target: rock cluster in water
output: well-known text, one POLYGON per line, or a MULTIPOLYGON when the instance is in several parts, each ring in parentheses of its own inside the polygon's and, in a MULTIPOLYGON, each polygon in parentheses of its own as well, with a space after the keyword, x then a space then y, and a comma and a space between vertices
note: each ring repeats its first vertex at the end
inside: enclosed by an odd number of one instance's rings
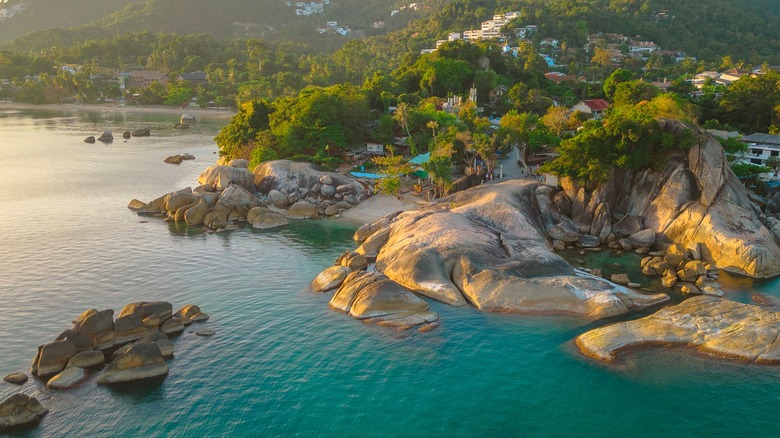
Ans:
POLYGON ((677 305, 665 308, 645 318, 612 324, 592 330, 581 335, 576 339, 576 343, 582 353, 598 360, 609 362, 615 359, 617 353, 634 347, 651 346, 686 346, 710 355, 737 359, 766 364, 780 364, 780 312, 710 296, 697 296, 686 300, 677 305))
POLYGON ((170 156, 166 158, 163 160, 165 163, 174 164, 178 165, 182 163, 182 161, 190 160, 194 160, 196 158, 192 155, 190 154, 179 154, 171 156, 170 156))
MULTIPOLYGON (((166 360, 173 357, 174 346, 170 338, 183 332, 188 324, 207 321, 210 317, 201 311, 199 307, 191 304, 185 306, 175 313, 170 302, 139 302, 125 305, 115 320, 113 309, 101 310, 89 309, 75 319, 71 328, 63 332, 53 341, 40 346, 31 366, 30 373, 44 380, 49 388, 61 390, 73 388, 88 380, 96 373, 96 384, 107 385, 167 376, 169 370, 166 360)), ((37 400, 18 393, 0 404, 0 427, 24 424, 36 421, 42 417, 46 412, 37 400)), ((27 381, 27 375, 23 373, 11 373, 3 379, 8 382, 21 385, 27 381)), ((207 327, 197 332, 202 336, 211 336, 216 333, 207 327)))
POLYGON ((322 171, 312 164, 280 160, 263 163, 250 173, 247 160, 236 159, 225 165, 215 164, 203 171, 198 179, 200 186, 166 194, 148 203, 134 200, 127 206, 141 214, 164 216, 167 220, 183 222, 190 226, 204 226, 212 230, 227 231, 238 229, 239 223, 246 222, 259 229, 267 229, 286 225, 289 219, 306 219, 322 215, 332 216, 352 207, 368 197, 373 191, 369 185, 336 173, 322 171))
MULTIPOLYGON (((104 131, 97 139, 93 136, 89 136, 84 139, 84 142, 92 144, 98 141, 105 143, 113 143, 114 137, 112 131, 104 131)), ((143 128, 130 131, 125 131, 122 135, 123 139, 128 139, 132 137, 146 137, 151 135, 149 128, 143 128)))

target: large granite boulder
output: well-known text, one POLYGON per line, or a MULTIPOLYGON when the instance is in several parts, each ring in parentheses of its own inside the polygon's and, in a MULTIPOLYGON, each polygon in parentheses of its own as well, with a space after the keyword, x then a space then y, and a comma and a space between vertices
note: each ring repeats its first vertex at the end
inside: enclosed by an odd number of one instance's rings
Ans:
POLYGON ((167 374, 169 370, 164 357, 159 347, 154 342, 138 342, 131 345, 126 352, 115 359, 102 373, 97 379, 97 383, 103 385, 121 383, 157 377, 163 376, 167 374))
POLYGON ((306 201, 298 201, 289 207, 285 216, 289 219, 308 219, 313 217, 317 215, 318 211, 317 206, 306 201))
POLYGON ((0 403, 0 429, 23 425, 36 422, 42 418, 49 411, 41 405, 35 397, 31 397, 25 394, 14 394, 0 403))
POLYGON ((77 353, 77 354, 70 358, 66 366, 66 369, 71 367, 86 368, 96 367, 105 363, 105 356, 103 352, 99 350, 91 350, 77 353))
POLYGON ((538 184, 529 181, 511 180, 497 184, 478 186, 442 199, 423 209, 403 213, 386 225, 389 230, 386 241, 378 251, 375 267, 392 280, 414 292, 455 306, 470 304, 485 311, 531 313, 572 314, 589 320, 615 316, 668 300, 666 294, 641 294, 575 269, 552 251, 547 240, 541 215, 536 208, 535 191, 538 184))
POLYGON ((263 202, 243 187, 234 185, 224 189, 219 197, 218 204, 221 205, 230 210, 235 210, 241 212, 244 217, 253 208, 263 205, 263 202))
POLYGON ((114 334, 113 309, 108 309, 101 311, 94 309, 88 309, 73 321, 72 331, 83 334, 91 339, 93 348, 98 349, 105 349, 113 347, 114 334))
POLYGON ((252 228, 263 229, 269 229, 287 225, 288 221, 284 216, 278 213, 272 212, 270 213, 261 214, 257 216, 252 224, 252 228))
POLYGON ((268 193, 272 190, 277 190, 284 193, 297 193, 300 188, 310 189, 316 184, 320 184, 322 180, 331 181, 327 185, 335 187, 340 186, 349 186, 352 194, 361 194, 365 192, 363 185, 349 177, 333 172, 324 172, 317 166, 311 163, 297 162, 286 160, 275 160, 262 163, 253 170, 255 183, 259 192, 268 193))
POLYGON ((87 380, 88 376, 86 372, 83 368, 75 367, 69 367, 50 379, 47 383, 47 387, 54 389, 69 389, 74 387, 87 380))
POLYGON ((318 275, 311 283, 311 289, 315 292, 326 292, 340 287, 350 272, 350 269, 344 266, 336 265, 338 266, 332 266, 326 269, 318 275))
MULTIPOLYGON (((650 241, 650 231, 656 235, 654 246, 664 248, 675 243, 685 247, 698 243, 700 259, 722 269, 749 276, 764 278, 780 274, 780 234, 771 232, 775 223, 758 212, 743 186, 733 172, 719 142, 707 132, 673 121, 661 121, 661 127, 666 134, 682 135, 683 131, 691 130, 699 141, 686 153, 672 153, 663 169, 649 169, 637 172, 616 169, 608 180, 593 187, 583 187, 565 178, 560 182, 572 206, 572 219, 576 205, 598 199, 609 204, 613 216, 622 219, 614 225, 612 232, 628 237, 625 247, 646 246, 650 241)), ((584 207, 577 207, 578 217, 587 219, 584 207)))
POLYGON ((133 314, 137 315, 142 320, 153 315, 157 315, 161 321, 171 318, 173 313, 172 304, 168 302, 138 302, 134 303, 130 303, 124 306, 120 312, 119 317, 122 317, 133 314))
POLYGON ((431 323, 438 320, 438 314, 428 311, 430 305, 384 275, 375 272, 355 271, 348 276, 330 301, 330 306, 337 310, 347 313, 354 318, 393 327, 406 328, 421 324, 431 323))
POLYGON ((619 352, 635 347, 654 346, 686 346, 712 356, 734 358, 757 363, 780 364, 780 313, 769 308, 735 302, 711 296, 702 295, 690 298, 677 305, 664 308, 654 314, 640 319, 612 324, 586 332, 576 339, 576 343, 583 354, 601 361, 611 362, 619 352))
POLYGON ((198 180, 199 184, 206 185, 217 191, 221 191, 233 184, 237 185, 251 191, 254 187, 254 176, 248 169, 244 168, 215 164, 207 168, 199 175, 198 180))
POLYGON ((31 367, 31 372, 36 375, 43 377, 50 376, 58 373, 64 369, 71 358, 78 352, 73 342, 69 340, 62 340, 52 342, 39 346, 37 354, 31 367))

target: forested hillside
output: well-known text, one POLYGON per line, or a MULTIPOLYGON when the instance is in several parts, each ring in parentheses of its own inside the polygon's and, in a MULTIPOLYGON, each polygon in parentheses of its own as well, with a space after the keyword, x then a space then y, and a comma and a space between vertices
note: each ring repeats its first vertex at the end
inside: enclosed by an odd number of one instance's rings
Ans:
POLYGON ((55 28, 70 28, 89 24, 101 19, 117 11, 130 4, 141 0, 72 0, 68 1, 56 0, 10 0, 4 3, 0 2, 0 7, 10 9, 15 5, 26 5, 25 9, 10 18, 0 21, 0 42, 7 42, 18 38, 30 32, 39 31, 55 28))

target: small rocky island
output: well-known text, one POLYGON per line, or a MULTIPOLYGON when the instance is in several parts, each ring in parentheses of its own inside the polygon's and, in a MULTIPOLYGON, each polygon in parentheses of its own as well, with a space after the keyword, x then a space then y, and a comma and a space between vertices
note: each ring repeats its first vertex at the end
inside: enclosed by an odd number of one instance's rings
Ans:
POLYGON ((368 181, 359 181, 337 173, 322 171, 313 164, 280 160, 265 162, 249 172, 247 160, 235 159, 225 165, 215 164, 203 171, 198 179, 199 186, 165 194, 147 203, 134 199, 128 206, 139 214, 159 216, 171 221, 183 222, 190 226, 201 226, 220 232, 238 229, 240 223, 247 223, 255 228, 268 229, 286 225, 289 219, 305 219, 321 216, 336 216, 341 211, 351 208, 372 195, 373 187, 368 181))
POLYGON ((359 319, 402 328, 431 325, 435 317, 419 295, 455 306, 470 305, 484 311, 535 314, 568 314, 589 321, 618 316, 667 302, 670 295, 634 290, 571 266, 554 252, 574 247, 589 250, 633 251, 649 255, 642 260, 643 274, 662 277, 664 286, 687 300, 645 318, 598 328, 580 336, 576 342, 585 355, 602 360, 612 360, 617 352, 635 345, 688 345, 715 355, 776 364, 778 357, 778 313, 753 305, 737 303, 711 295, 723 295, 715 280, 719 269, 762 279, 780 274, 780 223, 753 202, 729 166, 720 144, 710 135, 679 122, 661 121, 661 129, 672 135, 691 128, 699 141, 686 152, 674 152, 664 167, 634 172, 614 170, 612 177, 603 183, 584 185, 563 178, 560 188, 519 180, 479 186, 445 197, 417 210, 393 214, 359 228, 354 237, 360 245, 354 252, 345 254, 311 283, 315 292, 335 291, 329 306, 359 319))
MULTIPOLYGON (((98 385, 111 385, 153 378, 164 378, 169 370, 167 359, 173 358, 174 346, 170 338, 180 335, 192 322, 204 322, 210 318, 199 307, 191 304, 174 313, 172 305, 167 302, 138 302, 125 305, 115 320, 113 310, 88 309, 75 319, 71 328, 63 332, 54 340, 39 347, 30 369, 31 374, 42 380, 48 388, 55 390, 67 390, 83 384, 95 375, 98 385)), ((35 398, 22 394, 17 394, 0 403, 0 427, 12 427, 37 421, 48 412, 35 398)), ((18 372, 7 375, 3 380, 18 385, 24 384, 28 379, 26 374, 18 372)), ((198 332, 213 335, 213 330, 205 329, 198 332)))

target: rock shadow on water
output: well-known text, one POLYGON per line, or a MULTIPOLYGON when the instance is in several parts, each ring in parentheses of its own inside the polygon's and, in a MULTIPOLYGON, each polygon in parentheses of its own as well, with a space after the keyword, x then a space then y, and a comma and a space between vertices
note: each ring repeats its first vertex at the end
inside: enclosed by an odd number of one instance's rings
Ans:
POLYGON ((146 403, 152 401, 164 400, 164 392, 165 386, 163 385, 167 375, 130 382, 113 384, 106 387, 114 397, 124 402, 135 404, 146 403))

